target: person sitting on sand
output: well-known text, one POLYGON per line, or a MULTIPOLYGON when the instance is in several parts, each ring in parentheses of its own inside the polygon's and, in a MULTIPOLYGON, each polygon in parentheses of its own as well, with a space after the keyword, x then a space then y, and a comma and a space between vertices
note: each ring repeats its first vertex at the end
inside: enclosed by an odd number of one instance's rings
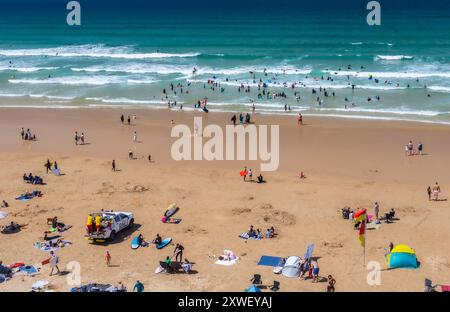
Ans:
POLYGON ((271 229, 267 229, 265 235, 266 238, 273 238, 272 232, 269 230, 271 229))
POLYGON ((8 208, 9 206, 9 204, 4 200, 2 200, 1 207, 2 208, 8 208))
POLYGON ((261 173, 257 178, 257 183, 266 183, 266 181, 265 181, 263 176, 262 175, 261 173))
POLYGON ((144 247, 148 245, 148 244, 145 240, 142 234, 139 234, 138 238, 138 242, 139 246, 143 246, 144 247))
POLYGON ((133 159, 134 157, 133 152, 130 150, 128 154, 129 158, 129 159, 133 159))
POLYGON ((159 245, 162 243, 162 239, 160 235, 158 234, 156 234, 156 237, 153 241, 154 244, 159 245))
POLYGON ((258 228, 256 234, 256 238, 261 239, 263 238, 263 235, 261 229, 258 228))
POLYGON ((256 233, 254 229, 253 225, 251 225, 247 233, 249 237, 256 237, 256 233))

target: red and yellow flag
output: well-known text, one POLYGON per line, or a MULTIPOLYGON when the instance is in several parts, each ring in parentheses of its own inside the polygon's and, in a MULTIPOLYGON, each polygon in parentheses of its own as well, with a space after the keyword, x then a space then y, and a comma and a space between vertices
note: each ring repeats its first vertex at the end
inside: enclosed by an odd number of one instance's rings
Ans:
POLYGON ((362 247, 365 247, 365 238, 366 218, 366 209, 364 209, 357 211, 354 215, 354 222, 356 223, 361 222, 361 224, 359 230, 359 240, 362 247))
POLYGON ((364 220, 365 222, 366 218, 366 209, 364 209, 357 211, 354 215, 354 219, 355 223, 356 223, 360 222, 364 220))
POLYGON ((362 247, 365 247, 365 234, 366 222, 367 221, 363 220, 360 226, 359 231, 359 240, 362 247))

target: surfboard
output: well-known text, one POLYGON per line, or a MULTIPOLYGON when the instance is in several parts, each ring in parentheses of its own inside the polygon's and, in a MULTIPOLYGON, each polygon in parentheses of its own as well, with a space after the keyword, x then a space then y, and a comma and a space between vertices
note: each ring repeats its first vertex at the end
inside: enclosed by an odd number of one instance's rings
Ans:
POLYGON ((139 240, 138 242, 138 237, 134 237, 131 243, 131 247, 132 249, 136 249, 140 247, 139 240))
POLYGON ((161 244, 156 245, 157 250, 158 249, 162 249, 168 245, 172 240, 172 238, 164 238, 166 239, 162 240, 161 244))
POLYGON ((41 264, 42 265, 50 264, 49 263, 51 258, 49 258, 47 259, 42 261, 41 264))
POLYGON ((172 204, 168 207, 166 212, 165 215, 168 219, 169 218, 174 215, 174 214, 178 212, 179 209, 175 203, 173 204, 172 204))

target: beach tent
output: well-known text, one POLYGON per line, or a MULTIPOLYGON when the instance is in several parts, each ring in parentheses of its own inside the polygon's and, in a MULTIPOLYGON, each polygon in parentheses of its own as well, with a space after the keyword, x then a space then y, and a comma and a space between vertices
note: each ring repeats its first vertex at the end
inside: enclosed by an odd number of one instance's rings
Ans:
POLYGON ((392 269, 397 268, 411 268, 413 269, 418 268, 419 264, 418 263, 417 258, 413 249, 406 245, 397 245, 392 249, 391 253, 387 254, 386 258, 388 265, 388 267, 392 269))
POLYGON ((244 291, 246 292, 261 292, 261 291, 257 286, 253 285, 251 286, 244 291))
POLYGON ((282 270, 282 274, 287 277, 299 277, 300 271, 300 258, 296 256, 292 256, 287 259, 285 264, 282 270))

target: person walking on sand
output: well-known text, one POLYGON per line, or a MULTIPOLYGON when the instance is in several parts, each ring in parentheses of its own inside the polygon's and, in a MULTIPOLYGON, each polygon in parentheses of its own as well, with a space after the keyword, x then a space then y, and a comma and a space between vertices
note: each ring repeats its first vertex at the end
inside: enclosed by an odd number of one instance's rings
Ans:
POLYGON ((120 118, 122 125, 124 122, 124 115, 122 114, 120 118))
POLYGON ((135 130, 133 136, 133 141, 136 142, 137 142, 137 133, 135 130))
POLYGON ((253 182, 253 173, 252 169, 249 169, 248 172, 250 182, 253 182))
POLYGON ((56 267, 57 271, 57 274, 60 274, 60 270, 58 266, 59 260, 59 259, 54 252, 55 251, 51 251, 50 254, 51 258, 50 258, 49 262, 51 269, 50 276, 54 275, 53 274, 53 271, 56 267))
POLYGON ((303 125, 303 117, 301 113, 299 113, 298 120, 298 125, 303 125))
POLYGON ((247 175, 248 173, 247 168, 246 165, 241 173, 244 179, 245 182, 246 180, 247 175))
POLYGON ((439 194, 441 191, 440 187, 437 181, 434 186, 432 191, 433 191, 434 200, 437 201, 439 200, 439 194))
POLYGON ((46 172, 48 175, 49 171, 51 171, 51 164, 48 158, 46 163, 45 164, 46 172))
POLYGON ((184 247, 180 244, 176 244, 176 246, 174 250, 175 260, 176 261, 178 260, 178 256, 180 258, 179 262, 183 261, 182 260, 182 258, 184 247))
POLYGON ((114 159, 112 162, 112 171, 114 171, 115 173, 116 169, 116 164, 114 159))
POLYGON ((144 290, 144 285, 138 280, 134 286, 133 291, 134 293, 134 291, 139 292, 143 292, 144 290))
POLYGON ((328 279, 327 277, 328 283, 327 288, 327 292, 335 292, 335 288, 336 280, 331 276, 333 275, 328 275, 328 279))
POLYGON ((418 148, 418 153, 419 155, 423 155, 423 144, 420 142, 419 141, 418 148))
POLYGON ((82 131, 80 138, 81 145, 84 145, 85 143, 85 139, 84 134, 82 131))
POLYGON ((379 204, 380 203, 376 202, 374 204, 374 213, 376 220, 379 220, 379 204))
POLYGON ((130 116, 128 116, 127 121, 128 125, 132 124, 131 123, 131 119, 130 116))
POLYGON ((109 267, 111 263, 111 256, 109 252, 110 251, 106 251, 105 256, 106 265, 109 267))
POLYGON ((75 143, 77 146, 78 144, 79 136, 77 130, 74 135, 75 143))
POLYGON ((23 127, 21 129, 21 135, 23 141, 25 136, 25 131, 23 127))
POLYGON ((427 192, 429 200, 430 202, 431 200, 432 190, 430 185, 429 187, 428 185, 427 192))

